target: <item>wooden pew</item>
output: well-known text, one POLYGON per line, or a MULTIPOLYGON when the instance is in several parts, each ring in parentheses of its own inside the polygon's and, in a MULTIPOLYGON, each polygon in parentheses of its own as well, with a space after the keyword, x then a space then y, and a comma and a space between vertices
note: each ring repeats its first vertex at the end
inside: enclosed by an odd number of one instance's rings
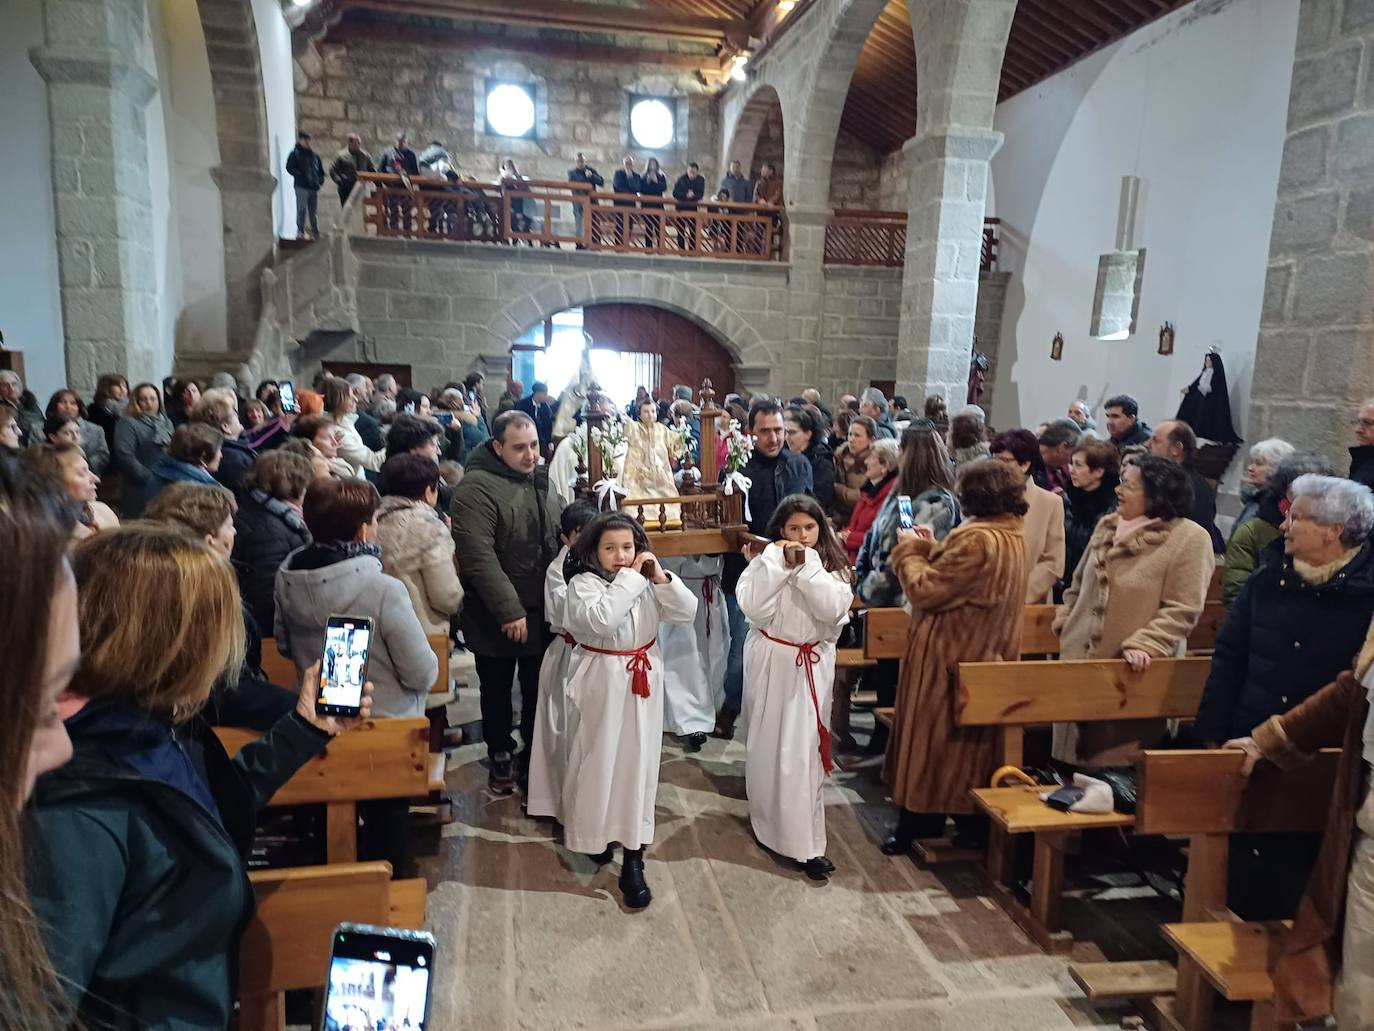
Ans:
MULTIPOLYGON (((326 853, 329 864, 356 862, 357 801, 363 800, 424 797, 431 789, 431 758, 428 752, 428 721, 422 718, 371 720, 332 739, 320 754, 307 762, 269 801, 268 806, 324 804, 326 812, 326 853)), ((231 756, 261 734, 244 728, 216 728, 216 733, 231 756)))
MULTIPOLYGON (((1024 727, 1057 722, 1091 722, 1149 718, 1191 717, 1197 712, 1210 665, 1209 658, 1156 659, 1146 671, 1132 672, 1123 660, 1063 660, 1055 662, 1012 662, 961 663, 957 672, 956 721, 962 725, 996 726, 1001 728, 999 765, 1021 766, 1024 727)), ((1046 951, 1064 951, 1072 945, 1072 937, 1059 926, 1065 851, 1082 830, 1102 826, 1129 827, 1135 822, 1132 816, 1114 813, 1097 816, 1052 810, 1037 797, 1046 787, 975 788, 973 799, 993 820, 987 866, 996 891, 1010 914, 1046 951), (1034 862, 1029 906, 1023 905, 1013 890, 1014 836, 1028 833, 1034 835, 1034 862)))
MULTIPOLYGON (((905 653, 906 636, 910 618, 904 610, 897 608, 867 609, 864 656, 869 659, 900 659, 905 653)), ((1057 657, 1060 649, 1059 640, 1051 629, 1057 606, 1049 605, 1027 605, 1024 610, 1022 639, 1020 654, 1022 659, 1043 656, 1057 657)), ((1227 615, 1227 609, 1218 601, 1205 603, 1197 625, 1189 636, 1188 649, 1190 653, 1211 651, 1227 615)))
POLYGON ((239 986, 241 1031, 281 1031, 285 1028, 283 992, 295 989, 320 987, 326 984, 334 930, 342 921, 417 929, 423 926, 426 886, 422 879, 391 882, 391 865, 382 861, 250 872, 249 878, 256 896, 257 909, 242 939, 239 986))
POLYGON ((1325 829, 1328 801, 1334 788, 1339 751, 1330 748, 1303 766, 1287 773, 1267 763, 1258 764, 1249 779, 1240 775, 1244 754, 1233 750, 1145 751, 1139 765, 1136 828, 1141 833, 1189 836, 1189 845, 1182 922, 1165 926, 1162 933, 1179 954, 1176 998, 1154 1001, 1162 1026, 1198 1031, 1211 1027, 1215 997, 1255 1003, 1252 1027, 1271 1027, 1269 974, 1286 930, 1284 923, 1240 923, 1227 908, 1226 892, 1230 833, 1316 833, 1325 829))

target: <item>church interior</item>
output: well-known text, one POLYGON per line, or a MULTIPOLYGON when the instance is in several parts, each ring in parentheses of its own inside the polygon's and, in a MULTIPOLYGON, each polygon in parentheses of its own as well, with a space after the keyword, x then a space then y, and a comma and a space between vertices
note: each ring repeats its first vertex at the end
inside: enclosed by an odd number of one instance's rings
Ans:
MULTIPOLYGON (((1238 629, 1234 606, 1260 605, 1255 556, 1222 601, 1232 542, 1263 507, 1264 441, 1312 459, 1295 475, 1339 477, 1374 438, 1374 4, 1364 0, 33 0, 0 0, 0 125, 16 150, 0 166, 0 373, 52 409, 65 390, 93 420, 110 376, 154 393, 178 428, 210 387, 237 389, 243 437, 309 416, 347 425, 340 439, 301 452, 359 484, 395 460, 397 433, 350 456, 351 414, 391 383, 389 419, 439 415, 437 507, 469 608, 487 587, 462 557, 478 447, 501 455, 497 404, 530 413, 548 491, 630 513, 670 574, 644 590, 660 600, 694 554, 768 562, 759 536, 786 489, 760 499, 755 412, 835 447, 897 421, 889 457, 855 458, 854 498, 910 477, 908 434, 937 427, 946 484, 972 518, 954 425, 973 410, 982 454, 1043 470, 1067 412, 1077 428, 1047 489, 1057 513, 1089 435, 1105 440, 1122 507, 1115 540, 1094 535, 1028 604, 1010 653, 963 654, 940 670, 948 734, 982 733, 1012 777, 1050 763, 1051 728, 1094 719, 1168 722, 1172 745, 1127 759, 1130 798, 1093 815, 1056 811, 1030 788, 989 783, 983 759, 945 753, 947 767, 968 763, 984 824, 890 852, 894 808, 912 812, 892 780, 926 614, 916 597, 853 601, 821 655, 795 644, 799 699, 815 664, 828 677, 793 725, 823 742, 814 793, 833 873, 813 877, 751 826, 757 735, 716 686, 704 730, 666 734, 639 856, 654 902, 636 906, 624 866, 566 847, 567 820, 538 812, 530 791, 526 665, 490 666, 456 602, 428 632, 439 682, 424 709, 342 732, 266 804, 248 864, 257 907, 235 973, 236 1027, 812 1031, 1295 1028, 1374 1000, 1374 809, 1331 742, 1293 775, 1222 748, 1310 695, 1325 681, 1221 735, 1185 735, 1224 655, 1245 669, 1243 631, 1319 650, 1362 700, 1353 640, 1322 638, 1353 607, 1374 616, 1374 582, 1342 601, 1374 526, 1331 515, 1330 571, 1310 586, 1329 605, 1298 633, 1289 619, 1238 629), (1072 650, 1075 596, 1111 609, 1131 483, 1163 491, 1127 454, 1165 454, 1175 437, 1211 500, 1212 549, 1184 629, 1157 652, 1128 636, 1116 651, 1072 650), (1250 838, 1304 838, 1307 870, 1341 791, 1367 922, 1326 994, 1295 1021, 1280 954, 1315 912, 1299 877, 1289 910, 1251 919, 1226 894, 1250 838), (400 1004, 403 982, 331 974, 330 933, 343 922, 426 930, 434 939, 428 1010, 400 1004), (407 838, 408 878, 365 857, 368 824, 407 838), (514 793, 503 787, 493 721, 522 727, 514 793), (655 475, 628 476, 641 430, 655 475), (496 671, 513 686, 500 717, 488 695, 496 671), (386 1003, 335 1011, 325 992, 386 1003), (320 412, 282 402, 289 383, 320 412)), ((298 691, 310 664, 282 629, 293 558, 260 581, 279 622, 260 625, 263 678, 298 691)), ((578 553, 536 500, 506 552, 541 560, 526 609, 543 614, 544 569, 578 553)), ((1271 521, 1275 568, 1291 571, 1300 489, 1271 521)), ((893 555, 925 547, 921 492, 904 517, 893 555)), ((709 632, 712 582, 739 607, 715 565, 695 577, 709 632)), ((262 729, 217 729, 229 756, 257 741, 262 729)), ((84 542, 72 553, 86 634, 84 542)), ((744 657, 745 712, 756 674, 753 630, 744 657)), ((848 557, 862 572, 881 515, 848 557)), ((818 494, 843 550, 853 531, 818 494)), ((32 445, 23 401, 0 392, 32 445)), ((1344 746, 1374 756, 1368 727, 1344 746)))

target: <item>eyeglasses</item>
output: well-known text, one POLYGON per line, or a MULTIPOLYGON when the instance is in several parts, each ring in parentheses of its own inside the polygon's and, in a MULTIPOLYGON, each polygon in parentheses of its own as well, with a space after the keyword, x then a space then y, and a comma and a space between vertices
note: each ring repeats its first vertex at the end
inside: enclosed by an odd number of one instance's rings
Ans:
POLYGON ((1355 427, 1366 429, 1374 429, 1374 419, 1361 417, 1352 420, 1351 425, 1355 427))

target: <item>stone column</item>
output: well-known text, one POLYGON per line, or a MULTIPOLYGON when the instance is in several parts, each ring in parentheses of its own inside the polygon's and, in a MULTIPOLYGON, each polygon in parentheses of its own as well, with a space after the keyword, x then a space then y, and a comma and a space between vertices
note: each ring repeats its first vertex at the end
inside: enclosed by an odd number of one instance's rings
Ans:
POLYGON ((824 245, 826 229, 831 216, 830 208, 808 207, 793 204, 787 209, 787 257, 790 267, 788 282, 788 319, 786 339, 788 346, 783 367, 774 371, 773 390, 790 397, 816 383, 819 370, 822 304, 825 289, 824 268, 824 245))
POLYGON ((223 228, 228 350, 241 358, 251 350, 261 308, 260 278, 262 270, 273 262, 276 239, 273 214, 273 195, 276 185, 272 156, 269 152, 259 47, 251 4, 245 0, 197 0, 215 95, 220 164, 212 175, 220 190, 223 228))
POLYGON ((910 174, 907 241, 897 359, 897 390, 913 400, 940 393, 956 409, 963 401, 976 317, 982 237, 990 159, 1003 139, 992 128, 1003 56, 1016 0, 908 0, 919 77, 916 136, 907 145, 910 174))
POLYGON ((1354 442, 1349 422, 1361 400, 1374 393, 1374 87, 1360 73, 1362 54, 1374 53, 1374 6, 1353 0, 1302 0, 1284 147, 1252 385, 1247 437, 1253 441, 1275 435, 1302 447, 1322 450, 1344 471, 1349 461, 1343 449, 1354 442))
POLYGON ((123 371, 133 382, 161 377, 150 342, 157 338, 156 283, 144 108, 157 92, 157 81, 139 63, 146 21, 145 0, 44 0, 45 42, 29 52, 31 61, 47 84, 52 144, 52 177, 68 384, 90 393, 102 371, 123 371))

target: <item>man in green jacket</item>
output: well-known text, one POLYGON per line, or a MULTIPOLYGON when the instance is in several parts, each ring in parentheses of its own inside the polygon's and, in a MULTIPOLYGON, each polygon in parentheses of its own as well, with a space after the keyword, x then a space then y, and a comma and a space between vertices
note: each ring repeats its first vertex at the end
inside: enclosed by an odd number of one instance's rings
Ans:
POLYGON ((456 554, 465 595, 461 624, 465 641, 474 654, 479 681, 484 736, 490 761, 489 785, 494 794, 510 795, 515 787, 512 684, 518 672, 522 700, 520 778, 527 776, 541 661, 551 635, 544 616, 543 589, 546 570, 556 554, 561 500, 547 489, 547 468, 539 465, 539 439, 534 421, 520 411, 507 411, 495 419, 492 438, 479 446, 467 461, 465 475, 455 490, 451 508, 456 554))

